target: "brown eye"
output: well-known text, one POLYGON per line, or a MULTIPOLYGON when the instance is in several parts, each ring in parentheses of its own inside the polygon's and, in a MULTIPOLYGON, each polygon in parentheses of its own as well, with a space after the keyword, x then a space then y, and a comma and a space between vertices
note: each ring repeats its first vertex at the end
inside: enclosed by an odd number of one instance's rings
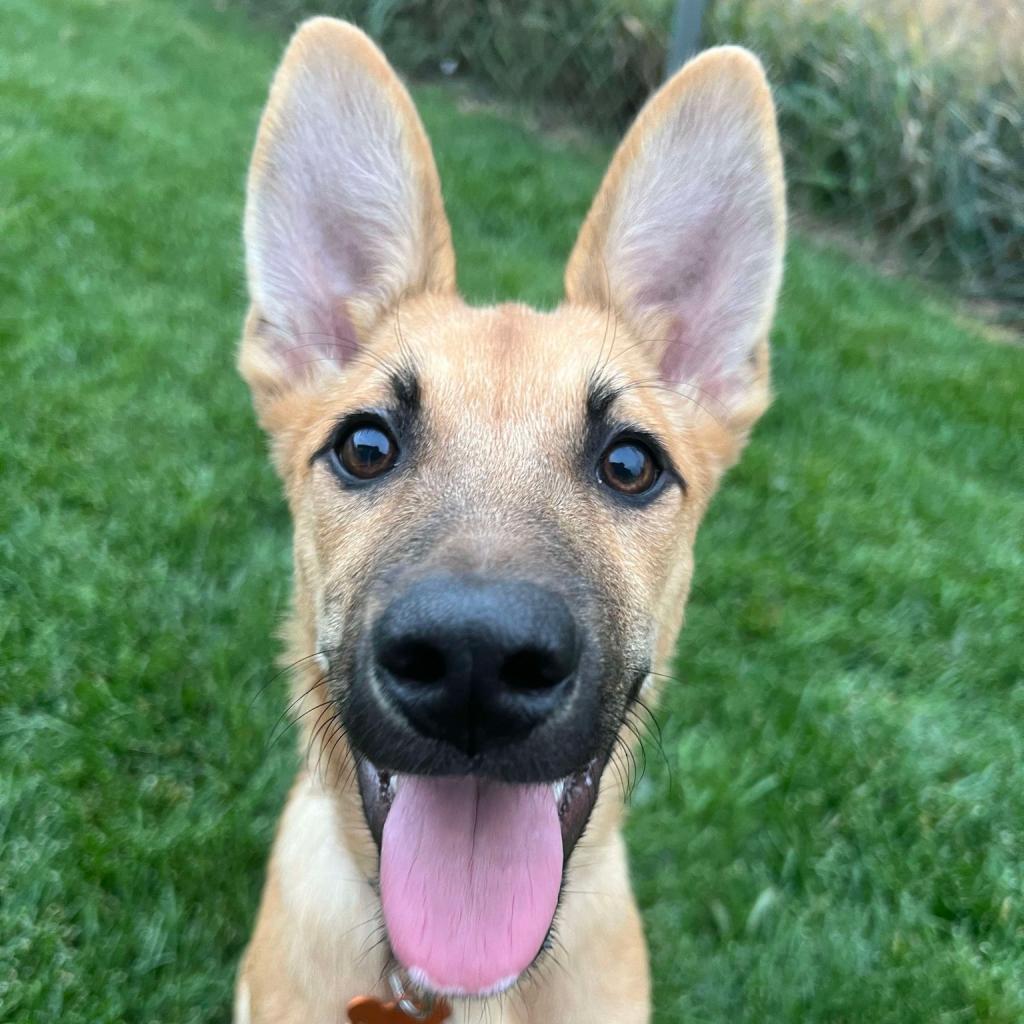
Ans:
POLYGON ((362 424, 352 428, 340 438, 334 449, 334 454, 342 473, 361 481, 375 478, 389 471, 394 465, 398 452, 397 444, 389 433, 381 426, 373 424, 362 424))
POLYGON ((648 447, 638 440, 620 440, 613 443, 605 452, 601 460, 599 470, 602 481, 608 486, 621 493, 632 496, 642 495, 651 489, 658 480, 661 472, 658 462, 648 447))

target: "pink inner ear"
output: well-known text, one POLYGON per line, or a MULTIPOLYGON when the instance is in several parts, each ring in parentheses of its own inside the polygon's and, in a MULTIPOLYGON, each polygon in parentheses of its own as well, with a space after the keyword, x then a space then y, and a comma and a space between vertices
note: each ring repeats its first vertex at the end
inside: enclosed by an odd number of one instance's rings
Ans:
POLYGON ((704 377, 711 361, 706 347, 695 343, 694 333, 689 322, 681 315, 674 315, 668 320, 659 367, 662 376, 667 380, 678 383, 689 381, 704 377))
POLYGON ((751 383, 751 360, 774 301, 780 267, 781 239, 771 175, 766 164, 759 123, 749 115, 749 110, 723 86, 688 97, 673 116, 658 125, 620 186, 621 196, 611 220, 604 255, 612 286, 626 314, 638 316, 660 345, 659 369, 664 379, 674 385, 731 405, 751 383))
POLYGON ((314 27, 299 30, 289 72, 277 79, 261 129, 258 160, 253 164, 246 214, 246 238, 249 285, 254 304, 269 326, 261 340, 283 374, 308 373, 328 364, 345 365, 360 347, 353 320, 364 328, 408 290, 422 288, 433 253, 427 253, 423 211, 433 183, 423 181, 413 142, 420 130, 399 91, 368 68, 379 58, 360 58, 358 52, 371 44, 350 39, 350 29, 314 27))
POLYGON ((734 200, 734 192, 719 187, 717 208, 710 216, 696 204, 681 219, 683 229, 679 235, 661 239, 660 250, 647 250, 649 284, 638 296, 639 304, 665 312, 665 329, 659 366, 662 376, 678 386, 698 388, 701 394, 726 402, 742 384, 753 347, 752 328, 757 317, 765 266, 759 258, 759 231, 764 227, 734 200))
MULTIPOLYGON (((777 246, 770 208, 757 193, 757 189, 730 181, 714 183, 709 197, 690 193, 692 204, 684 213, 676 209, 676 225, 650 231, 642 244, 635 247, 629 272, 632 279, 646 282, 634 295, 637 308, 658 314, 662 325, 660 367, 662 377, 681 388, 690 387, 711 398, 729 404, 750 382, 750 368, 766 306, 772 301, 777 246)), ((669 203, 662 208, 673 213, 669 203)))
POLYGON ((325 368, 327 363, 338 367, 345 364, 355 355, 360 346, 354 325, 346 310, 344 299, 337 298, 331 307, 311 311, 300 320, 291 317, 289 324, 278 324, 267 321, 270 352, 290 376, 308 373, 325 368))
POLYGON ((726 402, 741 383, 740 367, 728 360, 722 350, 701 337, 680 314, 669 319, 659 367, 662 377, 678 386, 683 393, 689 388, 719 402, 726 402))

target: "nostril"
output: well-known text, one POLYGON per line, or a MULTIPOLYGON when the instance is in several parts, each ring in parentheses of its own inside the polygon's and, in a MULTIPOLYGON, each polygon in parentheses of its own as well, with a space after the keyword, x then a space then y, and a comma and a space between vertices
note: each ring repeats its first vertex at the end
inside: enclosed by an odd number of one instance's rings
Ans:
POLYGON ((383 666, 392 676, 400 681, 425 685, 434 685, 444 680, 447 668, 444 652, 428 640, 408 639, 391 644, 381 655, 379 660, 383 666))
POLYGON ((500 681, 507 689, 520 692, 527 692, 551 689, 563 681, 568 674, 562 660, 548 651, 537 648, 525 648, 513 652, 504 658, 499 669, 500 681))

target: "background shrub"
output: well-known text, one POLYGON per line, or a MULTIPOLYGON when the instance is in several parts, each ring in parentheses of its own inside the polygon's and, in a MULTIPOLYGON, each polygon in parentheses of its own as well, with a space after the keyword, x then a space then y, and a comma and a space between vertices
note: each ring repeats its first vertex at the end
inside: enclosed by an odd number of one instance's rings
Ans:
MULTIPOLYGON (((798 204, 892 239, 913 261, 913 269, 953 284, 964 295, 998 300, 1003 317, 1024 325, 1024 19, 1011 0, 990 0, 965 8, 948 0, 848 0, 846 4, 804 0, 717 0, 706 21, 707 42, 740 42, 760 53, 777 88, 793 200, 798 204)), ((515 4, 494 0, 244 0, 261 13, 289 23, 314 10, 352 19, 384 43, 395 63, 412 76, 458 75, 516 102, 561 106, 573 120, 599 131, 620 131, 663 77, 673 0, 521 0, 515 4)))
POLYGON ((793 199, 820 211, 852 219, 901 243, 919 268, 955 282, 963 293, 1006 301, 1008 316, 1024 323, 1024 56, 1006 46, 1011 38, 1023 44, 1019 24, 995 23, 958 42, 949 33, 929 32, 925 20, 910 21, 898 3, 884 15, 867 6, 822 5, 802 0, 718 0, 708 28, 714 39, 741 41, 763 55, 775 83, 786 148, 788 173, 793 199))
POLYGON ((498 0, 242 0, 261 13, 287 22, 312 13, 328 13, 354 21, 387 47, 389 59, 413 76, 459 75, 517 102, 551 104, 566 107, 597 130, 616 129, 626 124, 663 77, 671 5, 663 0, 574 0, 524 0, 512 3, 498 0))

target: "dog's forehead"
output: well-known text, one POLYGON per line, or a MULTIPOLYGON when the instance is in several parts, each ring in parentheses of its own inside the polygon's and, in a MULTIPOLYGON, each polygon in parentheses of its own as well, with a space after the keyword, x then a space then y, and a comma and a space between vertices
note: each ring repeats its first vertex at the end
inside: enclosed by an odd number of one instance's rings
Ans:
MULTIPOLYGON (((514 303, 482 309, 466 307, 431 317, 429 308, 411 323, 402 320, 402 340, 411 358, 424 407, 435 423, 455 419, 506 428, 512 425, 541 430, 579 425, 585 417, 588 397, 600 380, 624 374, 614 349, 627 349, 616 336, 616 325, 608 312, 567 306, 545 313, 514 303)), ((636 376, 640 367, 626 364, 625 376, 636 376)))

